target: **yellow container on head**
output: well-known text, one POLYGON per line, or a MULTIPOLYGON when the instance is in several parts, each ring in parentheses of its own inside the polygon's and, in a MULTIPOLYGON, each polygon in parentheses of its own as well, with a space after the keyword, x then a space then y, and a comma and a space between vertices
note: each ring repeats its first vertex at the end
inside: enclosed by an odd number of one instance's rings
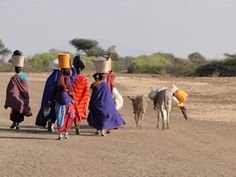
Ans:
POLYGON ((58 56, 59 68, 70 68, 70 54, 66 53, 59 53, 58 56))

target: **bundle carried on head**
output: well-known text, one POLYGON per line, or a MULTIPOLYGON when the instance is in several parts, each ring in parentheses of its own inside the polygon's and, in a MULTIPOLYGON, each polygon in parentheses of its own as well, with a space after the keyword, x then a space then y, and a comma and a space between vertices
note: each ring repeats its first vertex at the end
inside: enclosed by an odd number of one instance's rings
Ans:
POLYGON ((13 53, 12 57, 9 62, 12 62, 13 66, 16 67, 23 67, 24 65, 24 58, 25 58, 23 54, 20 50, 15 50, 13 53))
POLYGON ((100 56, 101 57, 98 57, 94 60, 93 61, 95 68, 96 72, 99 73, 109 73, 111 70, 111 58, 108 58, 100 56))
POLYGON ((66 53, 58 53, 58 56, 59 68, 63 69, 61 68, 70 68, 70 54, 66 53))

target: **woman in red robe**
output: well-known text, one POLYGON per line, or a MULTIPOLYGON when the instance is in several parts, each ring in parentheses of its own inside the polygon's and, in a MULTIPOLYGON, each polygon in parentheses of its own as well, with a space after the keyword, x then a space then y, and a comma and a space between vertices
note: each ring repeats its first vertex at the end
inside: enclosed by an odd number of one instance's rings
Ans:
POLYGON ((85 63, 84 61, 80 59, 80 55, 76 55, 73 61, 73 64, 77 72, 77 75, 74 81, 73 86, 73 95, 74 103, 77 114, 75 117, 74 121, 75 125, 76 134, 80 134, 79 127, 80 124, 82 120, 86 120, 87 118, 87 113, 89 101, 90 94, 89 91, 88 79, 81 73, 82 71, 85 67, 85 63))

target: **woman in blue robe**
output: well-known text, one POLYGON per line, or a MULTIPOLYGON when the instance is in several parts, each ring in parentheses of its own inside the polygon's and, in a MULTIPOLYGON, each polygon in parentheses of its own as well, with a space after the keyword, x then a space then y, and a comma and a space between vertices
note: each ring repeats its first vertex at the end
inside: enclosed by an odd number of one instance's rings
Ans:
POLYGON ((114 128, 125 125, 125 123, 118 111, 116 109, 110 89, 107 83, 103 81, 104 77, 102 73, 97 73, 93 75, 93 76, 95 80, 91 87, 92 91, 92 93, 89 105, 89 109, 88 122, 90 126, 96 128, 97 130, 96 134, 98 134, 102 136, 105 136, 105 130, 114 128))
MULTIPOLYGON (((51 63, 50 61, 49 67, 54 70, 53 71, 47 79, 44 89, 43 95, 41 103, 41 107, 35 123, 36 125, 44 127, 47 125, 47 121, 48 123, 48 131, 53 132, 54 130, 54 125, 56 121, 55 106, 55 98, 57 90, 57 83, 59 76, 60 71, 59 68, 58 59, 54 59, 51 63), (42 116, 42 118, 39 117, 42 116)), ((75 78, 77 74, 75 69, 72 65, 71 70, 71 84, 73 84, 74 78, 75 78)))
POLYGON ((53 71, 47 79, 44 89, 42 98, 41 105, 35 124, 38 126, 46 127, 48 121, 48 131, 53 131, 53 124, 54 124, 56 120, 55 109, 54 107, 55 103, 55 95, 57 82, 59 75, 59 71, 58 60, 56 59, 49 64, 49 67, 53 69, 53 71))

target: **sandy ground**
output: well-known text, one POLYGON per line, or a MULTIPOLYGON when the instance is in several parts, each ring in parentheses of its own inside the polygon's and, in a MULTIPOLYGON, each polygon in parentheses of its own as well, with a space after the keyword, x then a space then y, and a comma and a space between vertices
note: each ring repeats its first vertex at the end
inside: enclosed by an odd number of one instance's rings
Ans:
POLYGON ((30 81, 30 86, 31 106, 33 110, 34 116, 25 119, 19 131, 9 129, 11 122, 9 119, 10 110, 3 109, 5 98, 5 92, 7 84, 12 74, 8 73, 0 73, 0 95, 1 99, 0 108, 0 177, 7 177, 90 177, 94 176, 99 177, 159 177, 220 177, 225 176, 236 177, 236 120, 236 78, 192 78, 158 77, 146 75, 145 78, 140 75, 118 75, 116 83, 117 87, 124 97, 124 107, 120 112, 128 125, 113 132, 105 137, 99 137, 94 135, 95 130, 88 127, 85 121, 81 126, 81 136, 75 135, 75 130, 71 128, 70 139, 62 142, 58 141, 56 133, 50 134, 46 130, 34 126, 35 118, 37 114, 41 100, 42 92, 47 74, 35 74, 29 75, 30 81), (189 118, 186 122, 177 108, 173 107, 171 114, 171 129, 163 131, 156 128, 156 113, 152 108, 152 104, 149 100, 149 105, 146 114, 142 130, 135 128, 131 104, 127 97, 128 95, 133 96, 139 94, 147 95, 151 87, 156 88, 163 86, 169 86, 174 83, 187 92, 189 96, 186 102, 189 118))

